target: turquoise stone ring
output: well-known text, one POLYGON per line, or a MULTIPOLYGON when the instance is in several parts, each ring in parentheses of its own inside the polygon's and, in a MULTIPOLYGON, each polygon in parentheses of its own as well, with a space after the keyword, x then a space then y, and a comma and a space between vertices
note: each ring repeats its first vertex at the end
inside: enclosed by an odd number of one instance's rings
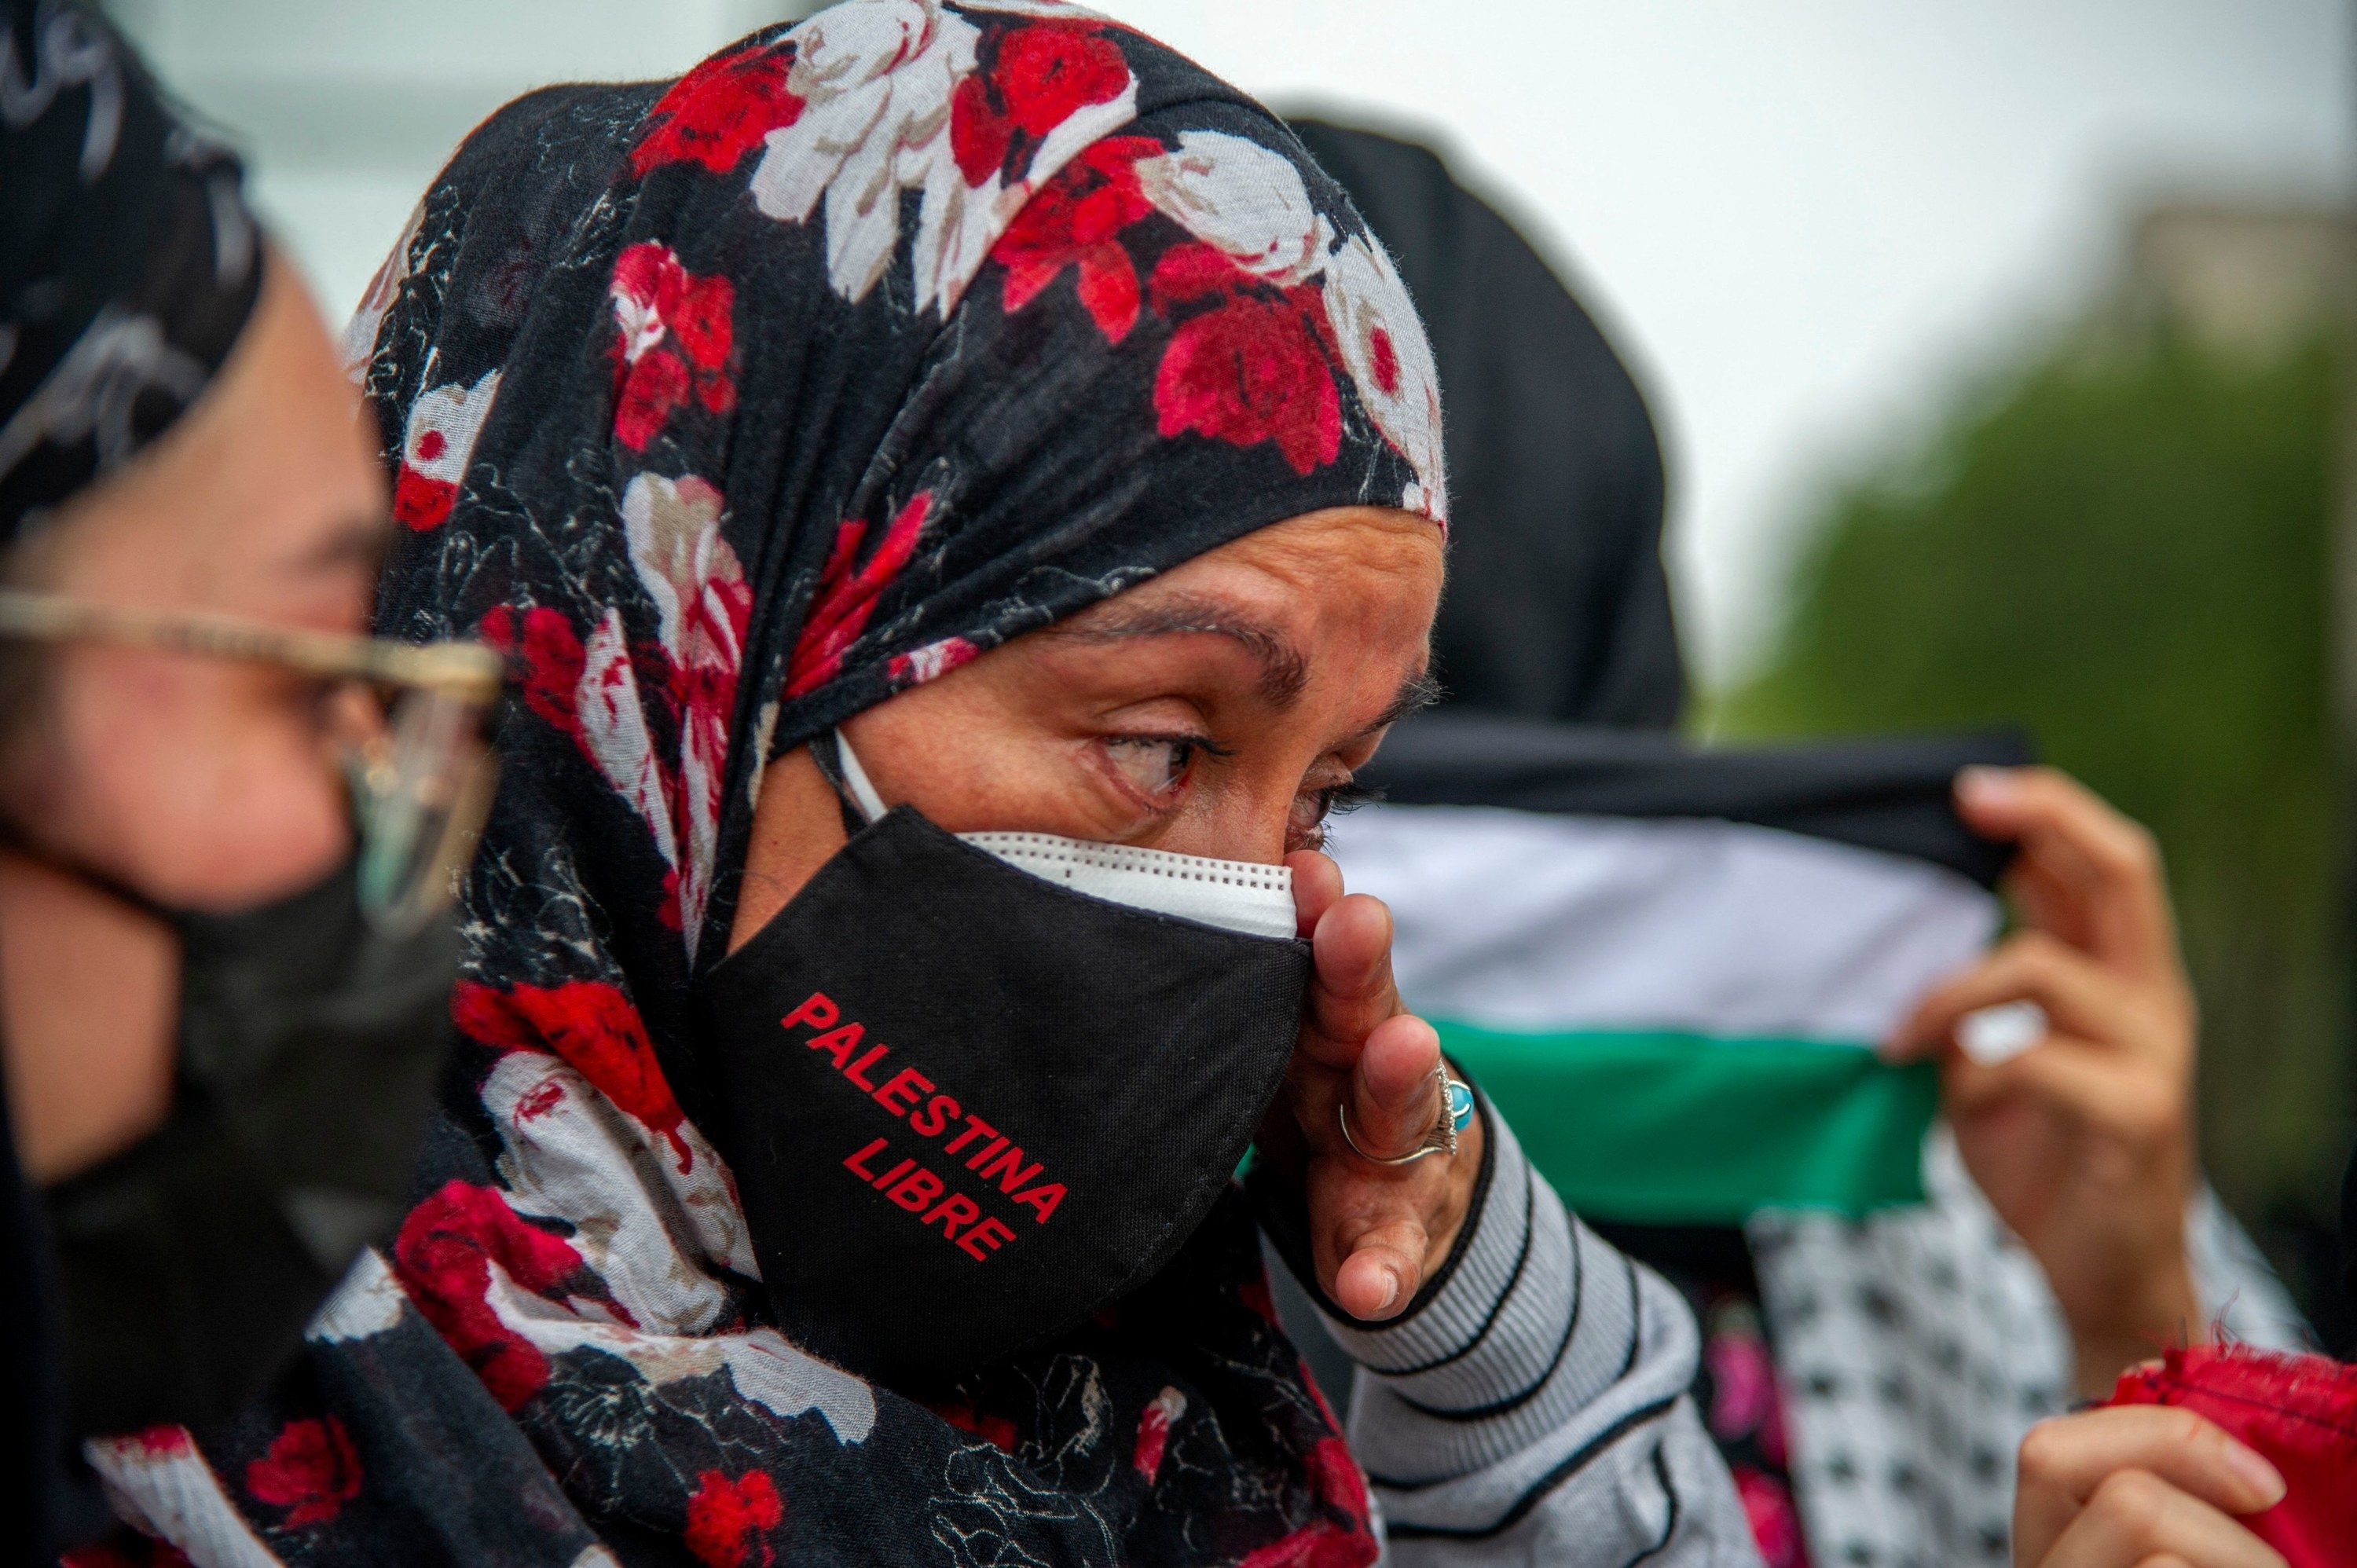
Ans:
POLYGON ((1384 1165, 1402 1165, 1437 1153, 1454 1156, 1458 1149, 1460 1133, 1474 1115, 1475 1104, 1470 1087, 1452 1075, 1445 1063, 1435 1066, 1434 1079, 1442 1095, 1442 1111, 1416 1148, 1398 1156, 1378 1156, 1368 1154, 1357 1142, 1349 1124, 1346 1102, 1338 1101, 1336 1116, 1344 1140, 1353 1153, 1369 1163, 1384 1165))

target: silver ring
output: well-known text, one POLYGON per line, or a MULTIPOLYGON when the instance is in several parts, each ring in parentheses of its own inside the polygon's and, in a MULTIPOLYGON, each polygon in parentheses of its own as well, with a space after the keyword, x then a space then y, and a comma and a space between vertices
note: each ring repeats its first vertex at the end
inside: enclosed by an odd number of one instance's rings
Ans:
POLYGON ((1355 1155, 1372 1164, 1387 1166, 1405 1165, 1437 1153, 1453 1155, 1458 1151, 1460 1129, 1472 1118, 1472 1098, 1469 1087, 1448 1072, 1445 1064, 1437 1064, 1432 1075, 1441 1105, 1432 1127, 1428 1129, 1421 1144, 1408 1153, 1396 1156, 1375 1156, 1358 1145, 1347 1118, 1347 1095, 1337 1102, 1338 1123, 1344 1141, 1355 1155))

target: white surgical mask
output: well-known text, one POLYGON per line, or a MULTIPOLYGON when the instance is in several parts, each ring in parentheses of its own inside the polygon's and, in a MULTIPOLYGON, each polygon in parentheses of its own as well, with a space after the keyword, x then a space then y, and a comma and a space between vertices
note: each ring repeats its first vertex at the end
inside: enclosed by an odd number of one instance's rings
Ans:
MULTIPOLYGON (((1298 929, 1288 866, 1237 862, 1028 832, 960 832, 958 838, 1027 873, 1107 901, 1186 918, 1245 935, 1292 938, 1298 929)), ((878 821, 888 811, 840 728, 834 734, 842 779, 867 822, 878 821)))

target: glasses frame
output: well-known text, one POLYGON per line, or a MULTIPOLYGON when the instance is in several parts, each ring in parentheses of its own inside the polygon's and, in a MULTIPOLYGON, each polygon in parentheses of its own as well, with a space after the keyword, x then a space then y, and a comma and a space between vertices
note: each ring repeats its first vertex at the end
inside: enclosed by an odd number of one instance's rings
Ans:
POLYGON ((275 665, 317 677, 351 679, 435 692, 488 708, 498 701, 506 678, 506 662, 497 651, 478 642, 448 641, 414 645, 353 634, 276 626, 227 615, 106 605, 29 590, 0 588, 0 637, 50 643, 82 641, 275 665))
MULTIPOLYGON (((226 615, 104 605, 42 592, 0 587, 0 639, 54 643, 82 642, 270 665, 316 678, 416 692, 484 714, 495 712, 507 682, 508 666, 500 653, 479 643, 453 640, 415 646, 366 636, 277 626, 226 615)), ((393 884, 402 897, 372 886, 371 871, 382 821, 376 814, 389 795, 348 773, 361 871, 360 896, 363 911, 379 929, 398 937, 415 931, 446 904, 484 820, 499 772, 496 755, 487 749, 466 769, 418 878, 393 884)))

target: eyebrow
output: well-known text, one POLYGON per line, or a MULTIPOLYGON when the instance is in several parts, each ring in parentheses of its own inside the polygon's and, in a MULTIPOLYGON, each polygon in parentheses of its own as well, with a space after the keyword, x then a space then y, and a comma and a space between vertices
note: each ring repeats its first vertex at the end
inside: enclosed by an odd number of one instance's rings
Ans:
POLYGON ((1090 643, 1171 635, 1215 635, 1228 638, 1242 645, 1259 665, 1261 695, 1281 711, 1291 706, 1305 690, 1308 673, 1308 660, 1284 633, 1215 599, 1192 596, 1175 596, 1159 603, 1107 611, 1098 617, 1056 628, 1057 635, 1090 643))
POLYGON ((287 555, 281 563, 282 569, 297 575, 310 575, 360 566, 373 573, 382 567, 392 542, 392 532, 385 518, 357 513, 339 521, 333 532, 317 542, 287 555))

